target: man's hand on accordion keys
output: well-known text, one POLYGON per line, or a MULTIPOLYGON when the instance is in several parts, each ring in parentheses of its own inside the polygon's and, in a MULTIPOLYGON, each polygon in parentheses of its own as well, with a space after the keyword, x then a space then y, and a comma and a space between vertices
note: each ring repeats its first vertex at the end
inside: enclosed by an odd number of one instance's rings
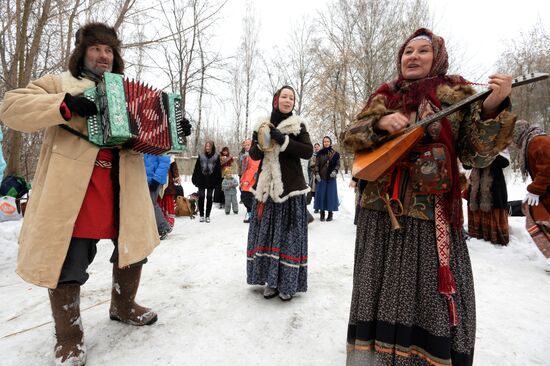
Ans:
POLYGON ((78 96, 76 97, 71 95, 67 93, 63 101, 67 107, 72 113, 76 113, 82 117, 87 117, 95 115, 98 113, 97 107, 96 107, 95 103, 82 96, 78 96))

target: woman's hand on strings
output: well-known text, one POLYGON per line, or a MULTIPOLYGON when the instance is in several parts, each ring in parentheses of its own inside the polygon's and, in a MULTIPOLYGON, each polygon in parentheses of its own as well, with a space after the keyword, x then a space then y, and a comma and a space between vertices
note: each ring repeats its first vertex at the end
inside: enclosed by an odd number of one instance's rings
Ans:
POLYGON ((492 91, 487 98, 483 101, 483 116, 491 116, 496 114, 499 112, 498 109, 501 103, 511 94, 512 86, 512 76, 505 74, 495 74, 488 77, 490 78, 488 83, 489 87, 492 91))
POLYGON ((402 129, 403 128, 408 127, 409 122, 409 118, 404 114, 400 112, 394 112, 396 113, 389 114, 381 118, 377 123, 377 128, 381 130, 385 130, 392 134, 402 129))

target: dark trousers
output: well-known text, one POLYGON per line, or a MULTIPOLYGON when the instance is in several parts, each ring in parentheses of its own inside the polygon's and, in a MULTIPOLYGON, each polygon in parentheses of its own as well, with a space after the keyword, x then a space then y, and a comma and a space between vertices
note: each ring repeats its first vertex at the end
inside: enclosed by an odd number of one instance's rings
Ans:
POLYGON ((251 212, 252 207, 254 200, 254 196, 252 192, 244 191, 242 191, 241 194, 241 200, 242 202, 245 206, 247 210, 247 212, 251 212))
POLYGON ((206 216, 209 217, 211 211, 214 188, 199 188, 199 198, 198 202, 199 208, 199 213, 201 217, 204 217, 204 209, 205 193, 206 195, 206 216))
MULTIPOLYGON (((58 284, 67 284, 74 283, 82 285, 88 280, 89 276, 87 272, 87 268, 93 261, 97 252, 97 247, 98 239, 80 238, 72 237, 70 243, 69 248, 63 264, 58 284)), ((114 264, 118 264, 118 241, 113 239, 114 248, 109 261, 114 264)), ((146 259, 132 265, 141 265, 147 262, 147 257, 146 259)))

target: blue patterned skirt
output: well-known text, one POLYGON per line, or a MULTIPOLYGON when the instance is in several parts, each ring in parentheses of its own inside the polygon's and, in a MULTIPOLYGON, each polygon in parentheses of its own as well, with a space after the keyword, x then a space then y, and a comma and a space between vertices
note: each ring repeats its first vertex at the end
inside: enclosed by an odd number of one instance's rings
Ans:
POLYGON ((293 295, 297 292, 307 292, 307 244, 308 240, 306 202, 305 194, 290 198, 282 203, 274 203, 270 197, 264 205, 262 219, 258 220, 257 208, 259 203, 254 201, 251 213, 247 250, 247 283, 253 285, 267 285, 274 288, 285 294, 293 295))

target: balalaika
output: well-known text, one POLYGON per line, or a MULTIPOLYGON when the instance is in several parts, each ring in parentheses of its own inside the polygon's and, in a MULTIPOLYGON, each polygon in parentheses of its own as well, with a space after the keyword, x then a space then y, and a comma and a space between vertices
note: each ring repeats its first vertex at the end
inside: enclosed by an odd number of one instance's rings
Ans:
POLYGON ((181 97, 177 94, 164 92, 154 89, 143 83, 125 78, 119 74, 106 72, 97 87, 85 90, 84 96, 95 103, 98 108, 99 114, 87 118, 88 140, 95 145, 102 147, 124 146, 139 152, 158 155, 169 152, 180 152, 184 150, 186 141, 181 122, 183 118, 181 103, 181 97))

